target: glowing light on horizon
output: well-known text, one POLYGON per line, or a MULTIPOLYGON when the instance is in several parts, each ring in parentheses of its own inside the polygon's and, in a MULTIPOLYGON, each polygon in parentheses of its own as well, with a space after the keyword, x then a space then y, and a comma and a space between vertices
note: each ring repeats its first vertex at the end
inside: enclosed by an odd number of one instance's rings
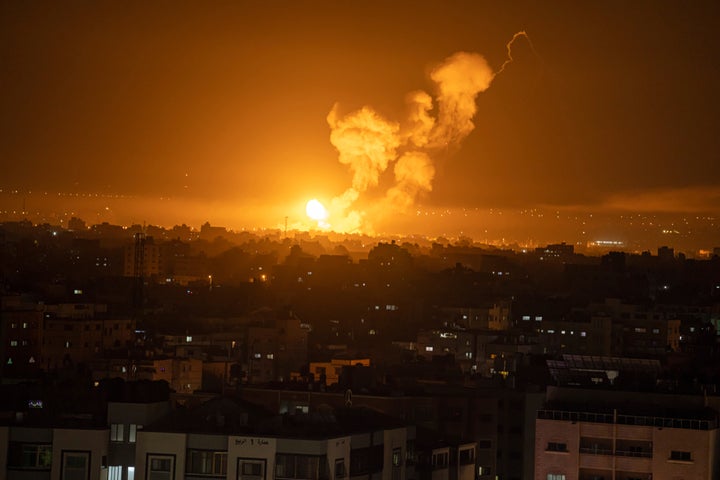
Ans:
POLYGON ((317 222, 318 227, 324 228, 328 228, 330 226, 326 221, 328 217, 328 211, 320 201, 316 199, 312 199, 307 202, 306 207, 306 215, 311 219, 317 222))

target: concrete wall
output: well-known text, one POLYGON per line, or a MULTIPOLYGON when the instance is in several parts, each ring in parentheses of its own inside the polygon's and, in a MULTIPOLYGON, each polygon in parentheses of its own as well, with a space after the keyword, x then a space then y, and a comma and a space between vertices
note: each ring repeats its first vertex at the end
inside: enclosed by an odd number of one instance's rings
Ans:
POLYGON ((264 461, 265 465, 265 480, 272 480, 274 473, 274 466, 278 440, 274 438, 237 436, 229 436, 227 445, 228 457, 228 464, 227 479, 236 479, 239 461, 240 458, 253 459, 264 461))
POLYGON ((102 468, 103 457, 108 455, 108 449, 109 429, 88 430, 70 429, 54 429, 53 434, 53 454, 51 476, 53 480, 62 478, 62 473, 63 453, 76 452, 89 452, 89 469, 90 473, 89 480, 105 480, 107 477, 107 469, 102 468))
POLYGON ((174 466, 172 480, 180 480, 184 478, 185 466, 186 462, 185 458, 186 452, 186 434, 182 433, 147 432, 139 431, 137 437, 135 465, 135 478, 138 480, 144 480, 146 477, 146 473, 150 456, 155 455, 164 455, 172 458, 174 466))

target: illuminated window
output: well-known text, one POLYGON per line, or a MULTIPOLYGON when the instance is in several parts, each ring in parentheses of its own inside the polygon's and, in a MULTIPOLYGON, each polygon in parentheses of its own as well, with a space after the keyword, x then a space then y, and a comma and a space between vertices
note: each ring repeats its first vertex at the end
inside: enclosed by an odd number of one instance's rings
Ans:
POLYGON ((426 346, 425 349, 426 351, 431 352, 434 350, 433 346, 426 346))
POLYGON ((111 424, 110 429, 110 437, 111 441, 116 442, 124 442, 124 424, 111 424))

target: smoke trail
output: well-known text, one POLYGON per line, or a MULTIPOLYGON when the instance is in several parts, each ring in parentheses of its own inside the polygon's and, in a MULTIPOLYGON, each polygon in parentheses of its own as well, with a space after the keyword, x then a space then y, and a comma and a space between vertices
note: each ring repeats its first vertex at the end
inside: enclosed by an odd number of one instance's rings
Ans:
POLYGON ((507 58, 497 71, 493 71, 483 56, 475 53, 458 52, 447 58, 431 71, 430 77, 436 87, 435 99, 423 90, 408 94, 408 119, 402 124, 385 119, 371 108, 366 106, 341 118, 335 105, 328 115, 327 120, 331 130, 330 141, 339 152, 339 161, 349 167, 352 173, 352 186, 331 201, 330 214, 335 229, 343 231, 368 231, 372 228, 363 210, 351 209, 365 191, 378 186, 382 175, 394 161, 394 182, 374 209, 380 215, 407 211, 420 196, 431 191, 435 172, 432 156, 440 150, 457 145, 474 130, 473 119, 477 111, 476 97, 489 88, 494 78, 513 62, 512 49, 514 42, 520 37, 525 37, 534 53, 534 48, 525 31, 516 32, 506 46, 507 58))

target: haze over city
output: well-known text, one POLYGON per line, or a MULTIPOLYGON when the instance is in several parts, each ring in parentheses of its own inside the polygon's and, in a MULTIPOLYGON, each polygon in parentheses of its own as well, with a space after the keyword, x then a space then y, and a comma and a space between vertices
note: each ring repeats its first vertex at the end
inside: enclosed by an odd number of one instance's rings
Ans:
POLYGON ((2 74, 0 218, 56 222, 79 216, 93 222, 201 225, 205 221, 235 229, 280 228, 357 233, 471 236, 479 241, 517 243, 617 241, 640 248, 677 243, 696 250, 714 247, 720 194, 717 156, 718 69, 716 64, 718 7, 714 2, 554 3, 521 2, 509 5, 474 2, 257 3, 216 1, 211 4, 3 3, 0 23, 2 74), (314 198, 327 213, 310 219, 305 208, 314 198))

